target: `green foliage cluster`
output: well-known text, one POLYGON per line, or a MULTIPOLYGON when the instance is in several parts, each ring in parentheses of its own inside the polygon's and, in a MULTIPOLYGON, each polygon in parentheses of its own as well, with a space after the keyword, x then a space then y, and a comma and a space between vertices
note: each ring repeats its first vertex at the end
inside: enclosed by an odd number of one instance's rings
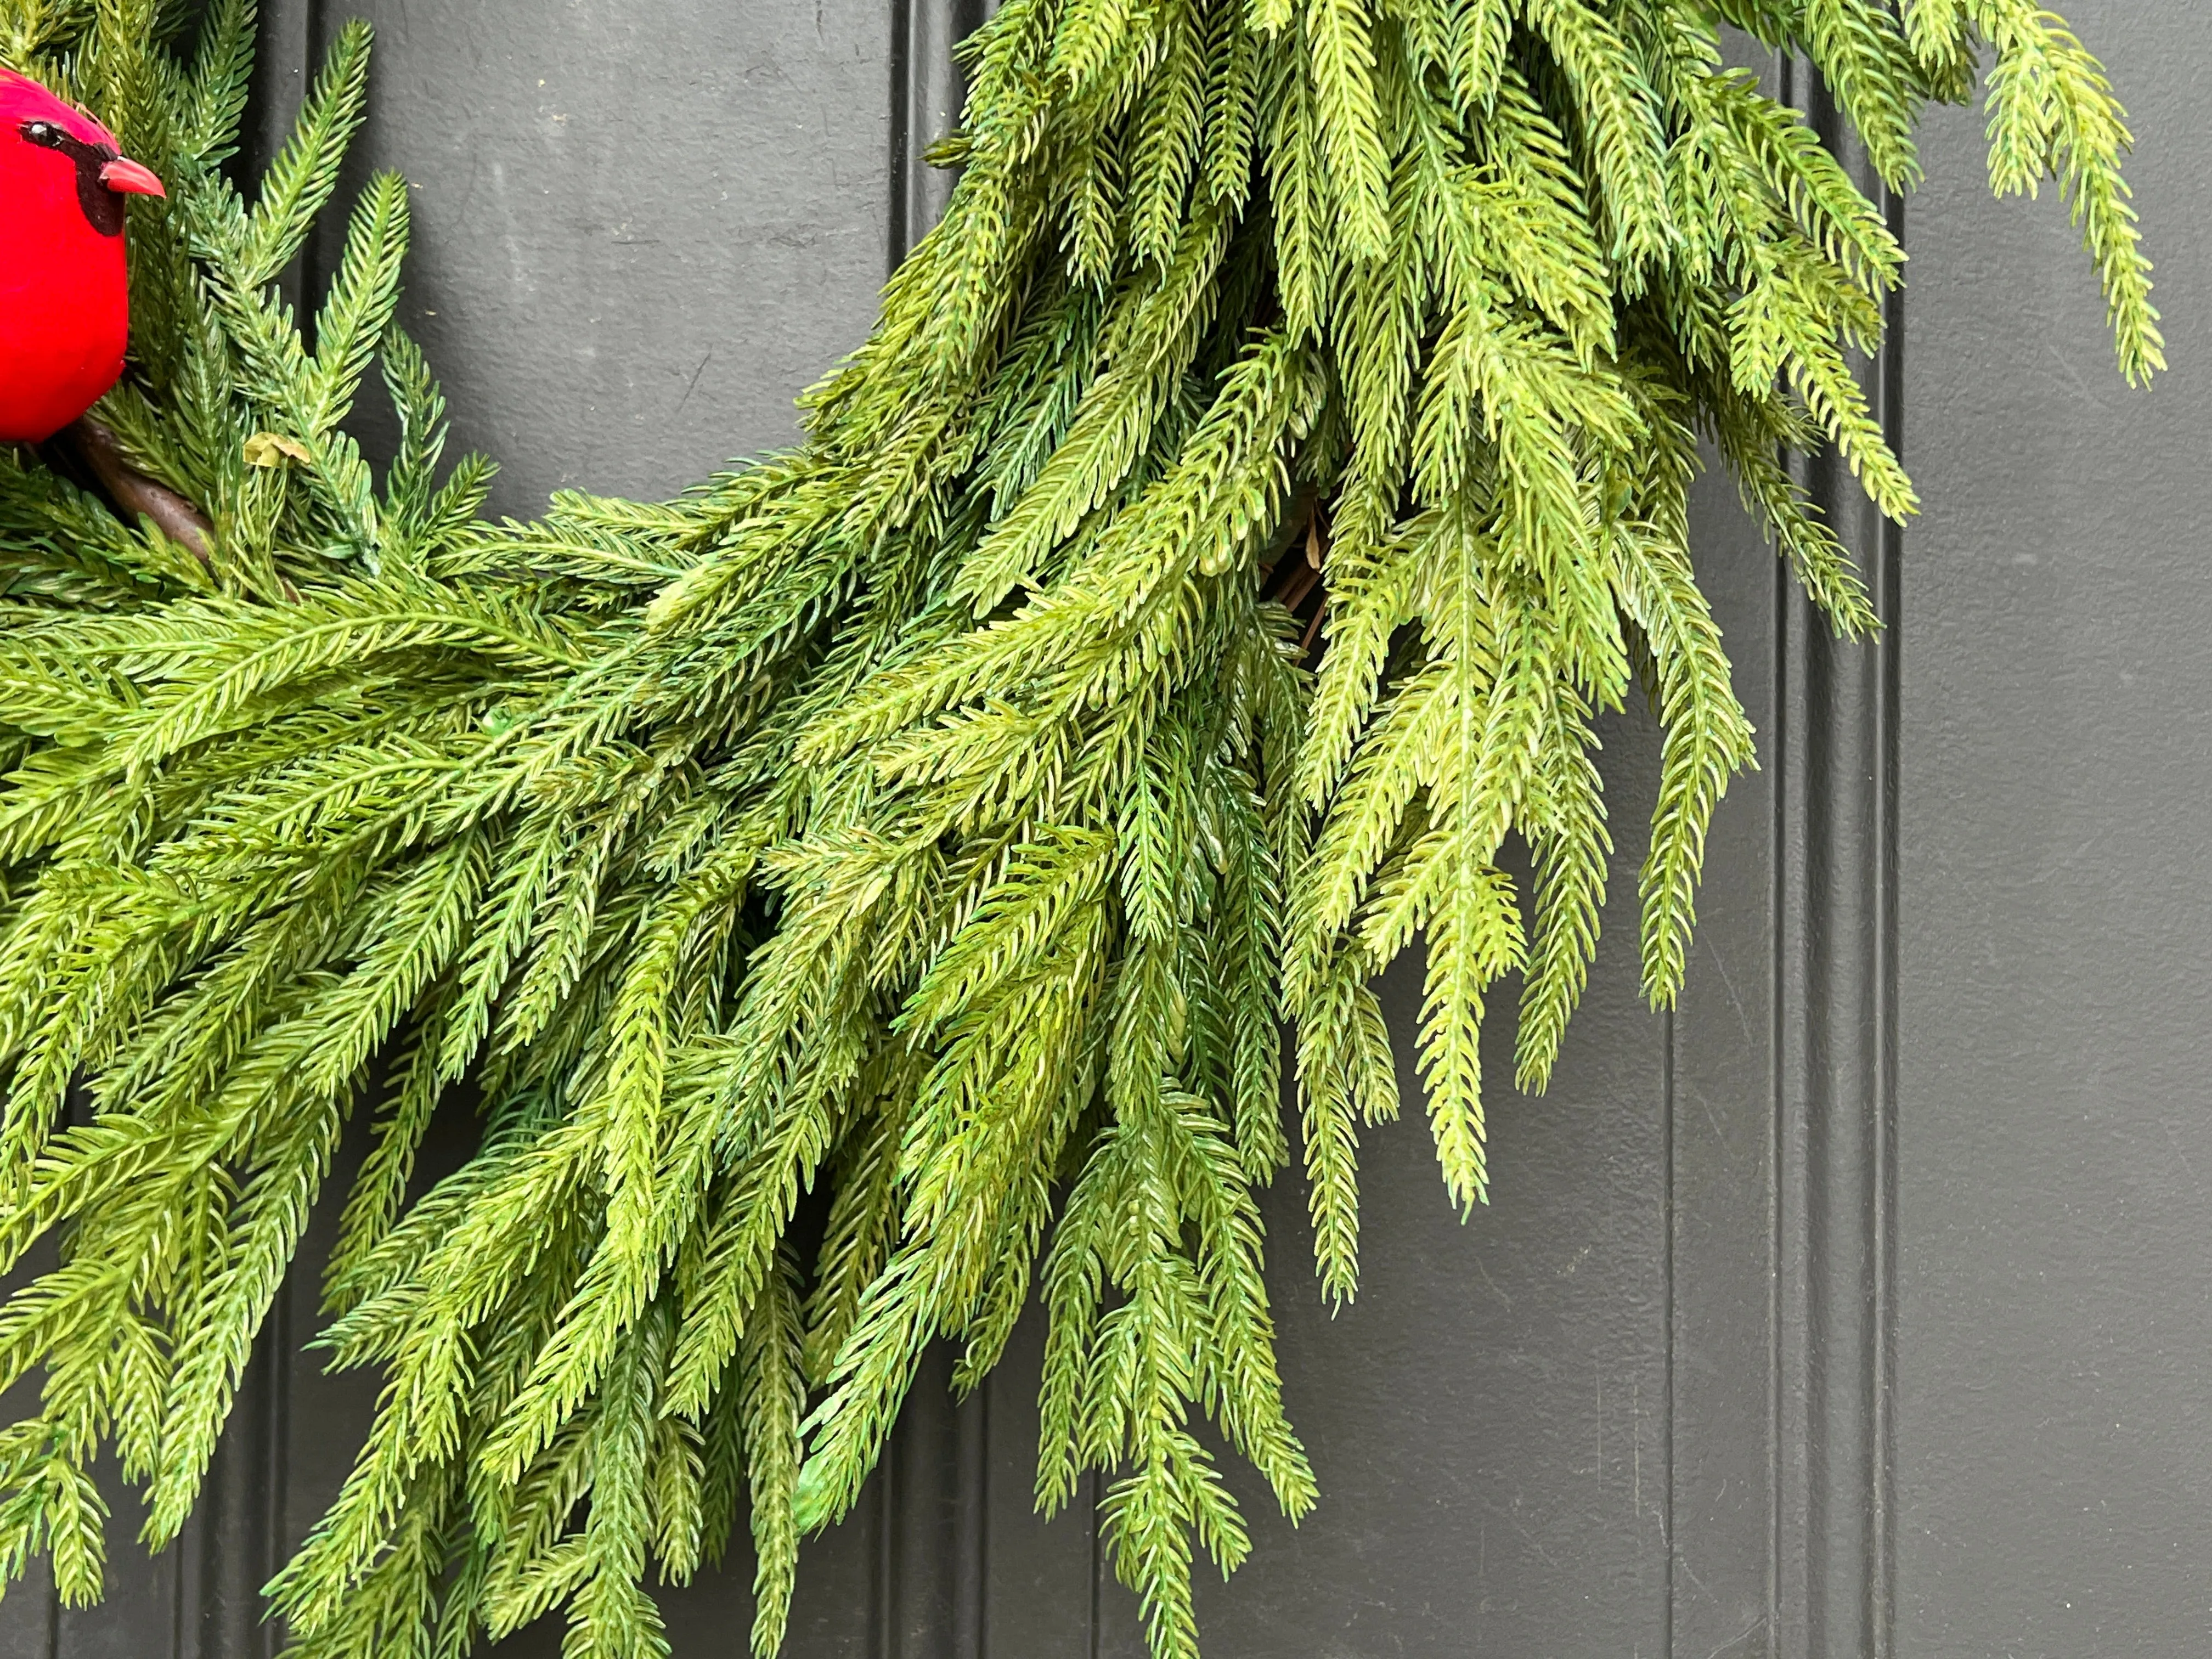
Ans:
POLYGON ((229 176, 251 56, 249 0, 0 0, 0 57, 94 106, 173 186, 167 207, 134 207, 136 372, 102 408, 140 467, 206 507, 216 530, 205 559, 109 512, 29 453, 0 451, 0 764, 1 1261, 56 1239, 59 1257, 0 1309, 0 1382, 44 1373, 39 1414, 0 1431, 0 1558, 49 1551, 65 1599, 98 1594, 103 1508, 87 1470, 103 1445, 146 1490, 155 1545, 186 1520, 252 1343, 369 1080, 387 1079, 326 1277, 331 1358, 384 1377, 379 1415, 343 1493, 271 1590, 304 1656, 455 1655, 559 1607, 575 1659, 665 1651, 647 1576, 684 1581, 750 1517, 761 1655, 780 1644, 800 1536, 852 1504, 930 1342, 957 1343, 963 1387, 989 1370, 1033 1295, 1049 1316, 1036 1493, 1052 1510, 1103 1471, 1109 1545, 1163 1656, 1194 1654, 1194 1558, 1234 1568, 1249 1543, 1210 1447, 1249 1458, 1293 1518, 1316 1498, 1278 1385, 1255 1189, 1291 1158, 1280 1076, 1286 1022, 1323 1291, 1349 1297, 1357 1278, 1356 1134, 1397 1107, 1373 975, 1419 939, 1427 953, 1419 1056, 1445 1187, 1462 1208, 1485 1191, 1479 1034, 1487 999, 1517 976, 1519 1084, 1544 1086, 1594 951, 1611 844, 1592 722, 1644 690, 1663 728, 1662 777, 1641 881, 1644 988, 1662 1005, 1680 984, 1707 822, 1753 745, 1692 561, 1686 495, 1707 440, 1838 631, 1875 625, 1852 565, 1793 483, 1787 454, 1831 442, 1892 516, 1914 500, 1854 377, 1903 262, 1884 216, 1794 111, 1721 58, 1723 23, 1814 64, 1887 185, 1911 185, 1918 111, 1984 82, 1996 186, 2059 180, 2101 274, 2126 374, 2161 366, 2120 159, 2129 137, 2095 62, 2027 0, 1009 0, 964 47, 971 82, 950 211, 890 280, 874 333, 808 398, 804 446, 656 506, 564 494, 532 525, 483 523, 483 462, 442 469, 441 400, 393 315, 407 204, 396 178, 368 185, 307 342, 275 285, 328 201, 363 100, 366 31, 342 31, 293 138, 246 203, 229 176), (475 1155, 418 1195, 415 1159, 431 1115, 465 1084, 482 1103, 475 1155), (343 424, 378 362, 403 434, 380 484, 343 424), (1284 597, 1309 548, 1322 568, 1318 668, 1284 597), (805 1191, 827 1192, 822 1243, 802 1257, 792 1219, 805 1191), (1509 836, 1529 848, 1527 892, 1500 866, 1509 836))

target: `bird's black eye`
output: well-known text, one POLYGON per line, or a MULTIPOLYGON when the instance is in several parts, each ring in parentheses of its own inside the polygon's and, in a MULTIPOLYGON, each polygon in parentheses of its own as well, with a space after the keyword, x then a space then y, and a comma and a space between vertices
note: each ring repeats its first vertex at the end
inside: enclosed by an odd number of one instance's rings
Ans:
POLYGON ((118 159, 118 152, 112 143, 91 143, 78 138, 57 123, 32 118, 18 125, 17 132, 26 143, 58 151, 74 162, 78 198, 90 227, 100 235, 111 237, 121 234, 125 224, 123 197, 106 186, 100 175, 106 164, 118 159))

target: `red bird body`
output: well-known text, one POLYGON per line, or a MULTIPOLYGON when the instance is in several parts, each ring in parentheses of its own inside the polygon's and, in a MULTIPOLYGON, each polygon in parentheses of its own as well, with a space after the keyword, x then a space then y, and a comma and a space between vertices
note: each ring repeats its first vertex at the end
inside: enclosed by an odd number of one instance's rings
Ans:
POLYGON ((163 194, 160 182, 144 167, 121 158, 114 137, 96 122, 27 79, 0 69, 0 441, 42 441, 83 413, 115 383, 121 372, 128 331, 128 301, 123 230, 123 194, 163 194))

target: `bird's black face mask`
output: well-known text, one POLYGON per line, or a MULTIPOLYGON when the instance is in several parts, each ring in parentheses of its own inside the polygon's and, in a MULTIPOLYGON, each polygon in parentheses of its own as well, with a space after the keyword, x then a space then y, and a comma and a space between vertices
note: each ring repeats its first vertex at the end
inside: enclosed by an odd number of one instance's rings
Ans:
POLYGON ((88 143, 52 122, 33 119, 21 123, 17 132, 26 143, 58 151, 74 162, 79 203, 90 226, 101 236, 119 236, 125 227, 125 202, 121 196, 101 181, 102 169, 120 157, 113 145, 88 143))

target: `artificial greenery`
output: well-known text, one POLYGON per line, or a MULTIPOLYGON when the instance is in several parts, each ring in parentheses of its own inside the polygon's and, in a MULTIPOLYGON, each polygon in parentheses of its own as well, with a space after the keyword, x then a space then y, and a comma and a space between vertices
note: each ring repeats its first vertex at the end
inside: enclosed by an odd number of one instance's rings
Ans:
POLYGON ((60 1250, 0 1311, 0 1382, 44 1371, 40 1413, 0 1432, 0 1556, 49 1552, 65 1601, 98 1595, 103 1510, 88 1469, 104 1446, 148 1495, 149 1544, 177 1535, 351 1112, 374 1113, 326 1277, 329 1356, 385 1378, 378 1418, 344 1492, 272 1589, 303 1655, 453 1655, 560 1607, 577 1659, 665 1651, 647 1576, 683 1582, 750 1516, 762 1655, 780 1644, 800 1536, 850 1506, 931 1341, 958 1343, 963 1387, 991 1368, 1033 1292, 1048 1312, 1037 1498, 1054 1510, 1101 1470, 1108 1539, 1161 1656, 1192 1654, 1194 1553, 1232 1569, 1248 1540, 1195 1419, 1255 1465, 1293 1518, 1316 1498, 1279 1392, 1255 1190, 1301 1149, 1326 1296, 1356 1285, 1355 1135, 1397 1108, 1374 974, 1419 939, 1427 957, 1419 1060, 1449 1201, 1484 1194, 1479 1033, 1487 998, 1518 976, 1519 1085, 1543 1087, 1594 951, 1611 843, 1592 721, 1647 694, 1663 728, 1663 771, 1641 881, 1644 989, 1663 1005, 1680 984, 1706 823, 1753 744, 1693 565, 1686 495, 1708 440, 1813 599, 1846 635, 1875 624, 1852 565, 1792 481, 1788 454, 1831 442, 1891 516, 1914 503, 1851 370, 1878 337, 1903 258, 1883 216, 1799 116, 1721 59, 1723 23, 1813 64, 1885 184, 1910 186, 1919 110, 1984 87, 1996 187, 2058 179, 2100 271, 2127 376, 2161 366, 2119 159, 2129 138, 2096 63, 2029 0, 1008 0, 964 48, 972 82, 949 214, 891 278, 874 333, 808 398, 803 447, 654 506, 565 494, 533 525, 483 523, 483 462, 441 470, 441 400, 393 316, 407 200, 395 177, 368 185, 305 343, 277 285, 330 197, 362 106, 367 32, 342 30, 291 142, 244 200, 231 175, 252 36, 247 0, 0 0, 0 58, 85 101, 171 184, 169 204, 133 207, 135 371, 100 411, 139 467, 207 509, 213 544, 199 552, 129 524, 31 453, 0 449, 5 931, 0 947, 0 1245, 60 1250), (425 1125, 464 1085, 481 1104, 481 1145, 457 1174, 415 1192, 425 1125), (378 483, 343 424, 374 362, 399 410, 398 453, 378 483), (819 1248, 800 1254, 793 1215, 808 1189, 828 1194, 819 1248), (1294 1035, 1296 1137, 1279 1086, 1285 1023, 1294 1035), (1500 866, 1516 836, 1534 872, 1524 893, 1500 866))

